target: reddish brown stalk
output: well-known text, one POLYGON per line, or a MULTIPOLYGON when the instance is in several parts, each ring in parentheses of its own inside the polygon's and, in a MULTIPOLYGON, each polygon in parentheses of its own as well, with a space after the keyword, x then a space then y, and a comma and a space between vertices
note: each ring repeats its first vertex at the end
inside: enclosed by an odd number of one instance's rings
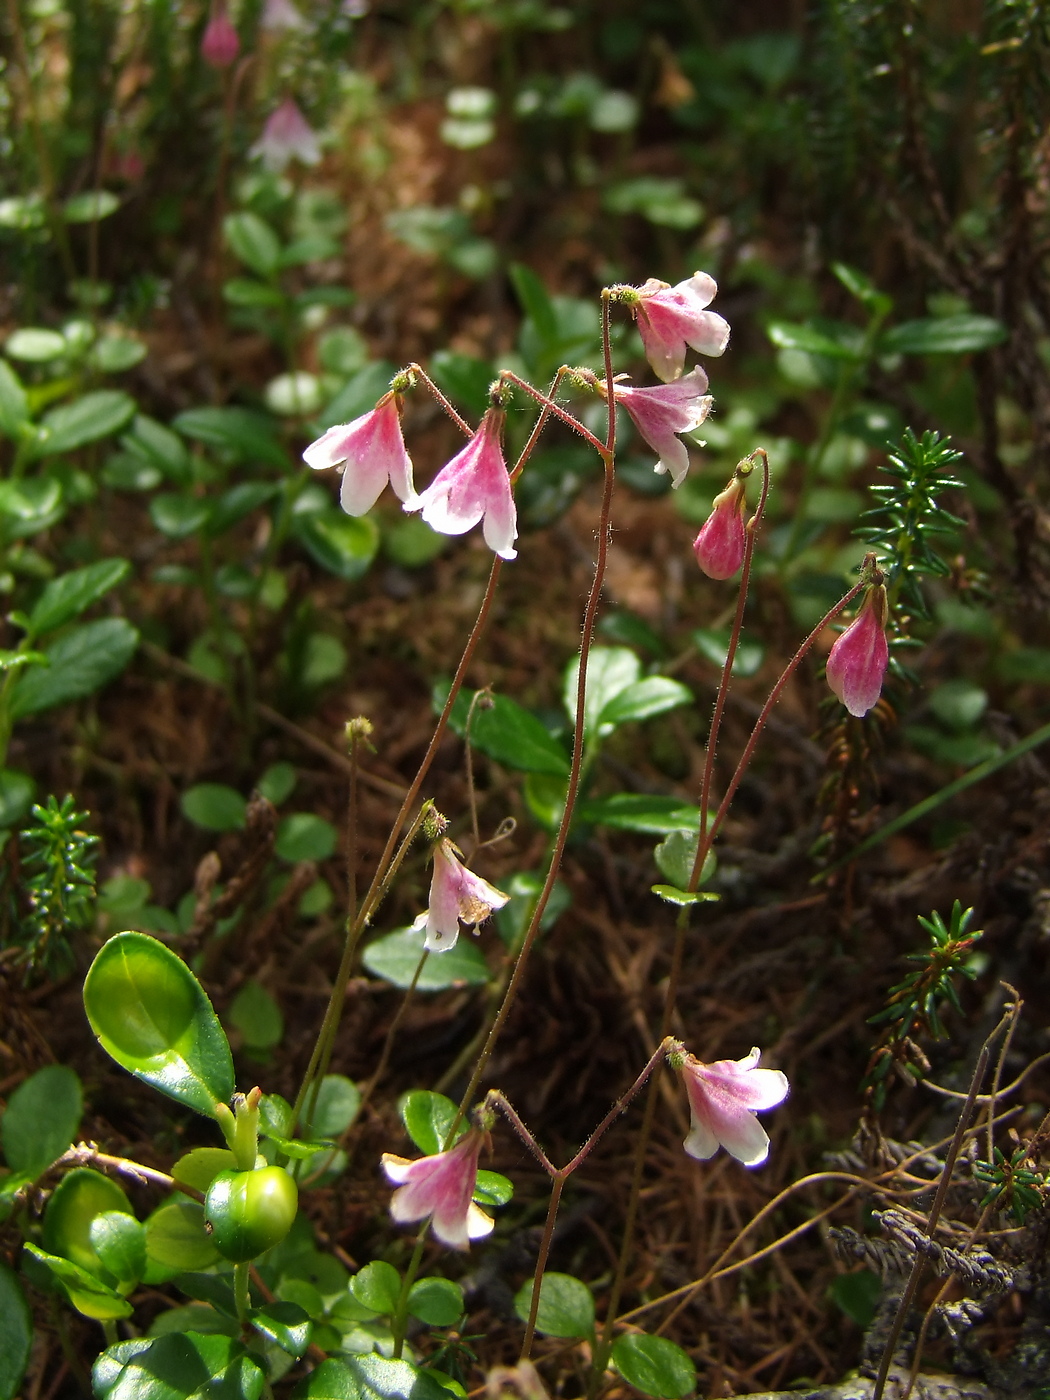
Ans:
POLYGON ((412 362, 405 367, 405 371, 410 373, 421 381, 423 385, 444 411, 468 438, 474 436, 474 431, 469 425, 459 414, 448 399, 418 363, 412 362))
MULTIPOLYGON (((575 417, 511 371, 501 370, 499 379, 512 383, 523 390, 535 400, 560 419, 582 437, 603 456, 607 448, 575 417)), ((558 373, 558 378, 569 372, 568 367, 563 366, 558 373)))

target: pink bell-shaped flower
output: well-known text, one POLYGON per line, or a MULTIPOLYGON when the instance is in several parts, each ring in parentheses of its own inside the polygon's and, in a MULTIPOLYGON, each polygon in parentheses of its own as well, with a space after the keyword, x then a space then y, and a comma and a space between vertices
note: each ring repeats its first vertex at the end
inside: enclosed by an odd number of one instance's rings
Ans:
MULTIPOLYGON (((707 393, 708 379, 703 370, 697 367, 675 382, 649 388, 639 388, 613 381, 614 399, 627 411, 643 439, 658 454, 657 473, 671 473, 673 487, 678 487, 688 472, 689 452, 676 434, 693 431, 701 425, 709 415, 713 400, 707 393)), ((603 380, 597 383, 598 391, 605 397, 607 393, 603 380)))
POLYGON ((425 949, 434 952, 448 951, 456 944, 459 932, 459 922, 475 927, 508 902, 509 897, 462 865, 450 840, 443 838, 435 845, 433 853, 433 868, 429 908, 414 921, 413 929, 426 929, 425 949))
POLYGON ((735 476, 725 490, 715 497, 711 513, 699 532, 693 546, 698 565, 708 577, 718 580, 728 579, 740 568, 744 557, 746 534, 744 518, 746 504, 744 481, 735 476))
POLYGON ((217 69, 224 69, 234 62, 238 54, 240 46, 237 32, 228 16, 224 0, 214 0, 209 19, 202 38, 200 50, 202 58, 211 66, 217 69))
POLYGON ((344 463, 340 495, 341 508, 350 515, 362 515, 372 508, 388 481, 406 510, 419 509, 420 501, 413 486, 413 467, 405 446, 400 423, 400 396, 391 390, 381 398, 374 409, 347 424, 337 425, 329 429, 303 452, 303 459, 314 469, 332 468, 344 463))
POLYGON ((485 1134, 476 1128, 469 1131, 457 1145, 446 1151, 412 1161, 387 1153, 382 1156, 382 1166, 388 1178, 398 1185, 390 1204, 391 1217, 399 1224, 408 1224, 430 1217, 434 1233, 441 1242, 453 1248, 467 1250, 471 1240, 483 1238, 493 1231, 494 1221, 472 1201, 477 1179, 479 1154, 485 1134))
POLYGON ((633 289, 635 296, 626 299, 635 318, 649 364, 662 381, 670 382, 679 378, 683 373, 686 345, 704 355, 719 356, 726 350, 731 328, 721 315, 705 310, 717 292, 717 284, 708 274, 698 271, 692 277, 674 287, 656 279, 649 279, 641 288, 633 289))
POLYGON ((700 1160, 708 1160, 721 1146, 745 1166, 757 1166, 767 1159, 769 1147, 769 1138, 755 1116, 756 1112, 775 1107, 785 1099, 789 1090, 787 1078, 782 1072, 757 1068, 760 1055, 759 1048, 753 1048, 748 1056, 738 1061, 726 1060, 705 1064, 688 1054, 681 1057, 680 1071, 683 1077, 691 1110, 691 1129, 684 1143, 686 1153, 700 1160))
POLYGON ((249 150, 249 155, 259 157, 267 169, 277 173, 281 172, 291 159, 296 159, 307 165, 317 165, 322 158, 317 133, 310 127, 297 104, 290 98, 285 98, 268 119, 260 137, 249 150))
POLYGON ((441 469, 419 498, 423 518, 436 532, 453 535, 464 533, 482 520, 485 543, 502 558, 511 561, 517 556, 513 545, 517 535, 515 504, 500 441, 504 416, 501 410, 490 407, 469 443, 441 469))
POLYGON ((889 655, 886 633, 887 599, 885 586, 877 582, 869 587, 857 617, 833 643, 826 665, 826 677, 830 687, 852 716, 862 717, 875 705, 880 695, 889 655))
POLYGON ((301 31, 309 27, 307 21, 291 0, 265 0, 260 20, 260 26, 264 31, 273 33, 301 31))

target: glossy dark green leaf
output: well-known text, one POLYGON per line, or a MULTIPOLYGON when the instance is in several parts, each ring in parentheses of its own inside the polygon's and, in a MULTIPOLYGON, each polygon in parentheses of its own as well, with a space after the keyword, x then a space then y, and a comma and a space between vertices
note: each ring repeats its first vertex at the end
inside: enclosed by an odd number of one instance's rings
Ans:
POLYGON ((47 529, 63 517, 65 509, 61 484, 54 478, 49 476, 0 483, 0 527, 4 536, 9 540, 20 539, 47 529))
MULTIPOLYGON (((427 1090, 415 1090, 403 1095, 398 1104, 400 1116, 408 1134, 417 1147, 427 1156, 443 1151, 447 1137, 458 1112, 457 1105, 443 1095, 427 1090)), ((462 1118, 458 1125, 454 1142, 458 1142, 468 1130, 468 1124, 462 1118)))
MULTIPOLYGON (((553 737, 537 717, 508 697, 500 695, 491 696, 491 704, 474 704, 473 715, 469 710, 474 700, 474 692, 464 691, 458 695, 450 716, 450 727, 462 737, 466 736, 468 715, 470 718, 470 741, 472 746, 500 762, 517 770, 559 776, 568 776, 570 758, 563 745, 553 737)), ((439 712, 448 695, 448 683, 441 683, 434 688, 434 706, 439 712)))
POLYGON ((373 1353, 346 1357, 346 1364, 357 1385, 361 1400, 449 1400, 449 1392, 430 1373, 403 1360, 391 1360, 373 1353))
MULTIPOLYGON (((594 1298, 586 1284, 571 1275, 548 1271, 543 1277, 536 1323, 537 1330, 546 1335, 565 1338, 584 1338, 593 1334, 595 1315, 594 1298)), ((514 1300, 515 1311, 523 1321, 527 1321, 531 1306, 534 1281, 530 1279, 519 1291, 514 1300)))
POLYGON ((283 471, 291 465, 288 456, 277 437, 270 418, 250 410, 234 407, 202 407, 181 412, 173 421, 173 426, 180 434, 227 452, 245 463, 270 465, 283 471))
POLYGON ((208 1268, 219 1260, 219 1255, 205 1229, 205 1218, 202 1206, 196 1202, 177 1198, 153 1211, 145 1223, 147 1257, 161 1266, 167 1278, 175 1273, 193 1272, 208 1268))
POLYGON ((393 1266, 381 1260, 373 1260, 351 1278, 350 1289, 354 1297, 375 1315, 392 1315, 396 1310, 401 1288, 401 1276, 393 1266))
POLYGON ((252 1310, 250 1317, 252 1327, 262 1336, 298 1359, 306 1352, 314 1325, 305 1310, 296 1303, 287 1301, 277 1301, 252 1310))
POLYGON ((0 1400, 12 1400, 19 1392, 30 1354, 33 1333, 32 1318, 18 1279, 6 1265, 0 1263, 0 1400))
POLYGON ((44 430, 35 452, 35 456, 45 456, 68 452, 117 432, 133 417, 136 409, 135 401, 127 394, 116 390, 96 390, 51 410, 43 417, 41 425, 44 430))
POLYGON ((145 934, 128 932, 116 935, 103 946, 89 969, 84 986, 84 1001, 90 1023, 103 1048, 126 1070, 188 1107, 214 1117, 216 1102, 228 1102, 234 1090, 233 1065, 228 1043, 206 994, 185 964, 163 944, 145 934))
POLYGON ((361 1391, 357 1381, 345 1361, 329 1358, 316 1367, 309 1375, 302 1380, 292 1393, 292 1400, 360 1400, 361 1391))
POLYGON ((72 1144, 79 1126, 83 1104, 82 1088, 77 1074, 70 1068, 60 1065, 48 1065, 37 1071, 12 1092, 0 1123, 0 1138, 6 1162, 12 1169, 34 1179, 72 1144))
POLYGON ((616 829, 633 831, 656 835, 665 835, 676 829, 698 824, 700 811, 677 798, 659 795, 622 793, 603 798, 584 801, 577 806, 575 820, 581 823, 610 826, 616 829))
POLYGON ((207 783, 197 785, 189 789, 181 796, 180 805, 184 815, 196 825, 206 830, 217 831, 242 830, 246 824, 247 803, 243 796, 234 789, 225 785, 207 783))
POLYGON ((361 1097, 360 1090, 347 1076, 336 1074, 328 1074, 323 1077, 315 1101, 310 1109, 308 1118, 304 1117, 304 1130, 316 1138, 337 1138, 350 1127, 355 1120, 360 1109, 361 1097))
POLYGON ((923 354, 959 354, 984 350, 1005 342, 1009 331, 1002 322, 992 317, 964 313, 950 316, 926 318, 901 323, 884 332, 879 342, 879 350, 883 353, 923 354))
POLYGON ((92 1370, 92 1390, 94 1395, 102 1399, 115 1382, 124 1366, 138 1353, 147 1350, 151 1343, 147 1337, 137 1337, 132 1339, 116 1343, 106 1349, 97 1357, 92 1370))
POLYGON ((112 557, 62 575, 48 582, 29 614, 28 636, 34 638, 59 627, 90 606, 123 580, 130 573, 131 565, 127 560, 112 557))
POLYGON ((66 1258, 49 1253, 30 1243, 25 1243, 24 1250, 55 1279, 73 1306, 85 1316, 101 1321, 107 1321, 130 1316, 133 1309, 124 1297, 93 1274, 66 1258))
POLYGON ((773 344, 783 349, 793 349, 828 358, 857 361, 862 357, 863 333, 857 328, 845 323, 821 322, 819 326, 814 324, 801 324, 773 321, 767 327, 767 333, 773 344))
POLYGON ((109 1210, 96 1215, 90 1225, 90 1242, 103 1266, 112 1276, 124 1285, 140 1280, 146 1270, 146 1247, 144 1226, 132 1216, 123 1212, 109 1210))
POLYGON ((132 1208, 124 1190, 113 1180, 90 1168, 82 1167, 69 1172, 61 1179, 50 1198, 45 1212, 42 1243, 49 1252, 70 1260, 93 1275, 101 1274, 104 1267, 93 1242, 91 1228, 96 1216, 107 1213, 122 1214, 133 1220, 132 1208))
POLYGON ((408 1313, 432 1326, 453 1326, 464 1313, 464 1299, 462 1287, 452 1281, 438 1277, 419 1279, 411 1287, 408 1297, 408 1313))
MULTIPOLYGON (((636 654, 626 647, 593 647, 588 662, 584 725, 585 741, 590 742, 601 735, 611 733, 613 725, 601 722, 602 713, 620 693, 640 680, 641 664, 636 654)), ((575 657, 566 668, 563 685, 563 700, 571 721, 575 722, 579 659, 575 657)))
POLYGON ((93 1383, 97 1400, 260 1400, 265 1384, 265 1373, 246 1353, 242 1344, 232 1337, 191 1332, 179 1332, 147 1340, 147 1345, 135 1351, 114 1376, 115 1365, 104 1360, 111 1353, 119 1353, 120 1344, 101 1356, 93 1369, 93 1383))
POLYGON ((262 276, 271 276, 281 264, 281 245, 276 233, 262 218, 250 211, 241 211, 227 216, 223 222, 223 230, 227 243, 237 257, 255 272, 262 276))
POLYGON ((599 717, 599 726, 603 732, 606 725, 614 727, 627 722, 643 720, 693 702, 692 692, 681 683, 665 676, 651 676, 639 680, 618 693, 602 710, 599 717))
POLYGON ((338 840, 337 830, 331 823, 311 813, 296 813, 282 819, 277 828, 274 850, 279 857, 290 862, 311 861, 323 861, 333 854, 338 840))
POLYGON ((254 481, 239 483, 224 493, 211 508, 207 522, 207 533, 213 537, 221 534, 270 500, 281 491, 279 483, 254 481))
POLYGON ((380 538, 378 527, 370 517, 352 517, 333 507, 324 510, 297 514, 293 518, 293 532, 300 543, 322 568, 344 581, 355 581, 367 572, 377 552, 380 538))
POLYGON ((688 1354, 674 1343, 662 1337, 632 1333, 618 1337, 613 1346, 611 1356, 614 1367, 629 1383, 647 1395, 663 1400, 682 1400, 696 1389, 696 1368, 688 1354))
POLYGON ((193 1299, 206 1301, 215 1309, 234 1319, 237 1313, 237 1305, 232 1283, 232 1273, 222 1276, 212 1273, 189 1272, 176 1275, 174 1281, 180 1292, 193 1299))
POLYGON ((181 485, 187 484, 193 477, 193 463, 185 444, 179 436, 166 426, 143 414, 137 414, 128 432, 121 439, 121 447, 135 456, 159 469, 165 477, 181 485))
POLYGON ((111 616, 71 629, 44 650, 50 665, 25 671, 17 680, 11 693, 10 712, 16 719, 82 698, 95 692, 123 671, 137 648, 140 634, 125 618, 111 616))
MULTIPOLYGON (((396 987, 406 989, 413 984, 424 949, 425 930, 410 927, 396 931, 372 942, 364 950, 362 961, 369 972, 396 987)), ((436 992, 459 986, 483 986, 490 980, 489 968, 479 949, 465 937, 460 937, 456 944, 446 951, 429 955, 415 983, 417 990, 436 992)))
POLYGON ((480 1168, 477 1174, 474 1200, 484 1206, 503 1206, 513 1198, 513 1183, 506 1177, 498 1173, 480 1168))

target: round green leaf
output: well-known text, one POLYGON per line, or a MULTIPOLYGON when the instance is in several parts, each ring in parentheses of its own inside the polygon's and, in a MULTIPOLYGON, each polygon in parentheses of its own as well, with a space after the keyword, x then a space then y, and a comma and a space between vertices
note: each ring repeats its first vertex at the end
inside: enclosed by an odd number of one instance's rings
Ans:
POLYGON ((7 1266, 0 1263, 0 1400, 12 1400, 18 1392, 29 1358, 33 1332, 31 1314, 17 1278, 7 1266))
POLYGON ((157 1208, 145 1223, 147 1256, 167 1270, 195 1271, 207 1268, 219 1259, 219 1254, 206 1231, 204 1210, 196 1201, 177 1200, 157 1208))
POLYGON ((310 1341, 313 1324, 305 1310, 294 1302, 285 1300, 270 1303, 251 1312, 251 1322, 254 1329, 268 1341, 277 1345, 297 1359, 303 1355, 310 1341))
POLYGON ((513 1184, 508 1178, 496 1172, 480 1169, 477 1173, 475 1189, 473 1199, 483 1206, 501 1206, 507 1204, 513 1197, 513 1184))
POLYGON ((322 403, 322 386, 318 377, 304 370, 280 375, 271 380, 265 388, 265 402, 273 413, 283 416, 296 416, 316 413, 322 403))
MULTIPOLYGON (((406 989, 412 985, 424 950, 425 930, 409 927, 392 933, 374 941, 365 948, 362 959, 365 967, 374 975, 396 987, 406 989)), ((465 938, 460 938, 454 946, 446 951, 428 956, 415 983, 418 991, 442 991, 453 987, 486 985, 490 978, 488 965, 477 947, 465 938)))
POLYGON ((963 678, 956 678, 935 688, 929 698, 930 708, 940 721, 954 730, 966 730, 976 725, 983 715, 988 703, 988 694, 983 688, 963 678))
POLYGON ((62 216, 67 223, 87 223, 100 221, 119 209, 120 200, 114 193, 104 190, 92 190, 73 196, 65 201, 62 210, 62 216))
POLYGON ((223 227, 227 242, 237 257, 255 272, 262 276, 268 276, 278 269, 281 256, 281 246, 275 231, 261 218, 248 210, 226 216, 223 227))
POLYGON ((160 942, 142 933, 124 932, 109 940, 95 957, 84 984, 84 1001, 89 1021, 103 1048, 125 1069, 184 1105, 212 1117, 217 1103, 229 1101, 235 1087, 230 1047, 205 992, 185 964, 160 942))
POLYGON ((458 1284, 440 1277, 420 1279, 412 1285, 408 1297, 408 1313, 432 1326, 453 1326, 464 1312, 463 1290, 458 1284))
MULTIPOLYGON (((433 1091, 417 1090, 403 1095, 398 1105, 403 1124, 415 1145, 427 1156, 443 1151, 453 1122, 458 1115, 457 1105, 444 1096, 433 1091)), ((458 1141, 467 1132, 467 1124, 461 1118, 454 1141, 458 1141)))
POLYGON ((297 813, 283 819, 278 826, 274 849, 278 856, 290 862, 311 861, 322 861, 331 856, 336 847, 338 833, 332 824, 310 813, 297 813))
POLYGON ((51 1196, 45 1213, 42 1240, 47 1251, 67 1259, 93 1275, 99 1275, 104 1267, 92 1241, 91 1226, 96 1217, 104 1213, 119 1213, 133 1219, 132 1209, 126 1194, 116 1182, 96 1171, 86 1167, 73 1170, 64 1176, 51 1196))
POLYGON ((11 358, 30 363, 45 363, 64 355, 67 350, 65 338, 58 332, 44 328, 26 327, 15 331, 5 342, 5 351, 11 358))
POLYGON ((134 1217, 122 1211, 109 1210, 95 1216, 90 1225, 89 1235, 91 1244, 104 1268, 124 1286, 138 1281, 146 1271, 145 1228, 134 1217))
POLYGON ((160 532, 171 539, 184 539, 194 534, 204 526, 210 514, 210 508, 207 502, 196 497, 174 493, 161 493, 150 502, 149 512, 153 523, 160 532))
POLYGON ((236 1168, 237 1163, 234 1155, 229 1149, 206 1147, 199 1147, 192 1150, 177 1160, 172 1169, 172 1175, 176 1181, 192 1187, 199 1191, 205 1192, 218 1173, 236 1168))
POLYGON ((244 829, 246 822, 247 803, 240 793, 226 785, 205 783, 194 786, 183 794, 180 805, 184 815, 196 825, 210 831, 228 831, 244 829))
POLYGON ((47 430, 40 442, 36 455, 53 455, 68 452, 116 432, 134 416, 136 403, 128 394, 114 390, 96 390, 53 409, 44 416, 43 427, 47 430))
POLYGON ((317 1366, 293 1391, 292 1400, 360 1400, 360 1391, 356 1381, 344 1361, 329 1358, 317 1366))
POLYGON ((294 789, 297 779, 295 768, 290 762, 279 762, 268 767, 257 782, 256 787, 260 794, 276 806, 284 802, 294 789))
POLYGON ((313 1138, 337 1138, 354 1122, 360 1107, 361 1097, 359 1089, 348 1077, 337 1074, 328 1074, 322 1079, 309 1122, 304 1122, 304 1132, 313 1138))
POLYGON ((124 1342, 112 1347, 96 1362, 93 1375, 94 1390, 101 1400, 260 1400, 265 1383, 264 1371, 247 1355, 239 1340, 220 1334, 208 1335, 192 1331, 174 1333, 146 1340, 136 1339, 136 1350, 119 1370, 105 1359, 131 1345, 124 1342))
POLYGON ((376 554, 379 542, 379 529, 370 517, 351 517, 334 508, 302 513, 293 517, 293 530, 299 541, 321 567, 345 581, 355 581, 366 573, 376 554))
MULTIPOLYGON (((539 1331, 547 1335, 566 1338, 588 1337, 593 1333, 595 1314, 594 1299, 588 1287, 573 1276, 549 1271, 543 1276, 536 1325, 539 1331)), ((532 1302, 533 1280, 529 1280, 516 1295, 514 1303, 517 1314, 524 1322, 528 1319, 532 1302)))
POLYGON ((373 1260, 350 1279, 350 1289, 354 1297, 367 1308, 378 1315, 392 1315, 396 1310, 401 1288, 401 1277, 393 1266, 381 1260, 373 1260))
POLYGON ((226 1016, 228 1022, 237 1028, 247 1046, 267 1049, 279 1043, 284 1031, 283 1017, 275 1000, 258 982, 253 979, 245 983, 229 1006, 226 1016))
POLYGON ((14 1171, 35 1178, 71 1145, 78 1129, 82 1111, 83 1097, 80 1081, 73 1069, 60 1065, 47 1065, 28 1078, 12 1093, 0 1123, 0 1138, 7 1163, 14 1171))
POLYGON ((617 1338, 612 1349, 611 1358, 614 1366, 628 1383, 650 1396, 665 1400, 680 1400, 694 1391, 696 1386, 696 1368, 690 1357, 678 1346, 665 1338, 639 1334, 629 1334, 617 1338))
POLYGON ((129 335, 106 335, 101 338, 93 349, 89 358, 92 365, 104 373, 119 373, 131 368, 145 358, 148 348, 140 341, 129 335))

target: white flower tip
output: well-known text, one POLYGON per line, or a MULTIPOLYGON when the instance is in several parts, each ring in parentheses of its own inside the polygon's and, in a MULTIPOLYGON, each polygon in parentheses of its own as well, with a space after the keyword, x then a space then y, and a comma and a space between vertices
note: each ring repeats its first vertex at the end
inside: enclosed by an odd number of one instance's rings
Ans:
POLYGON ((397 1184, 401 1184, 406 1180, 411 1161, 390 1153, 383 1153, 381 1159, 381 1165, 389 1180, 397 1184))

